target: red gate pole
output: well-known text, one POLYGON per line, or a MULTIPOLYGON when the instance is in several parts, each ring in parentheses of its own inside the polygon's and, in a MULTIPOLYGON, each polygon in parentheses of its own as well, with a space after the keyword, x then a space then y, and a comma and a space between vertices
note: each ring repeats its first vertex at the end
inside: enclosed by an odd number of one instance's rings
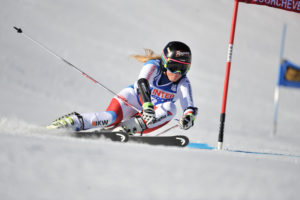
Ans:
POLYGON ((220 118, 220 126, 218 140, 218 150, 221 150, 223 145, 224 131, 225 121, 226 109, 227 97, 229 81, 230 72, 232 56, 234 40, 235 31, 238 8, 239 0, 235 0, 234 5, 233 16, 231 30, 229 43, 228 50, 228 54, 227 61, 225 78, 223 94, 222 106, 220 118))

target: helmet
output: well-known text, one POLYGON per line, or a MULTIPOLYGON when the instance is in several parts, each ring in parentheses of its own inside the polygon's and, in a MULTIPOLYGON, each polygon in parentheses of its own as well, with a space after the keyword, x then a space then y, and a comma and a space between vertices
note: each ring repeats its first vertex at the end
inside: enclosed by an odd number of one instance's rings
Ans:
POLYGON ((173 73, 177 73, 178 72, 182 75, 184 75, 189 71, 192 57, 190 48, 185 44, 181 42, 177 41, 172 41, 167 44, 163 50, 161 55, 162 61, 162 70, 165 71, 169 70, 173 73))

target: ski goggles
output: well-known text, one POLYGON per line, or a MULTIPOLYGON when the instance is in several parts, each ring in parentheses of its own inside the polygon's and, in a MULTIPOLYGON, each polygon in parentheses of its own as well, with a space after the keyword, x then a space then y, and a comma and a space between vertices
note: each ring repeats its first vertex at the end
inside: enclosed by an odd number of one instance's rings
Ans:
POLYGON ((190 67, 190 64, 173 63, 168 62, 170 63, 164 64, 164 67, 169 71, 173 73, 181 73, 179 74, 184 75, 189 71, 190 67))
POLYGON ((181 73, 179 74, 184 75, 189 71, 191 64, 186 62, 179 61, 171 58, 167 58, 164 54, 164 51, 162 54, 162 59, 164 64, 164 68, 173 73, 181 73))

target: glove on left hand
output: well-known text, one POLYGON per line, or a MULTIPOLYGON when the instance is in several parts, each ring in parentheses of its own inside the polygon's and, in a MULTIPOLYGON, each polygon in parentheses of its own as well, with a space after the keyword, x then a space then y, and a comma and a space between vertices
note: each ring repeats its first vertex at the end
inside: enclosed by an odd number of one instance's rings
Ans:
POLYGON ((156 120, 154 107, 152 103, 151 102, 147 102, 143 104, 143 108, 142 117, 146 123, 148 125, 154 123, 155 119, 156 120))

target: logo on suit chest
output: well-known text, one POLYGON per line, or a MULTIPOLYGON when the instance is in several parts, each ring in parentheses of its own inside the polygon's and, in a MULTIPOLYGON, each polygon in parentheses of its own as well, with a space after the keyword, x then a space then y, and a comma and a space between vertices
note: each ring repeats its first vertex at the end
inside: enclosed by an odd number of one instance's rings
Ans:
POLYGON ((176 96, 172 93, 169 93, 158 89, 156 88, 155 87, 152 91, 152 95, 163 99, 172 99, 176 96))

